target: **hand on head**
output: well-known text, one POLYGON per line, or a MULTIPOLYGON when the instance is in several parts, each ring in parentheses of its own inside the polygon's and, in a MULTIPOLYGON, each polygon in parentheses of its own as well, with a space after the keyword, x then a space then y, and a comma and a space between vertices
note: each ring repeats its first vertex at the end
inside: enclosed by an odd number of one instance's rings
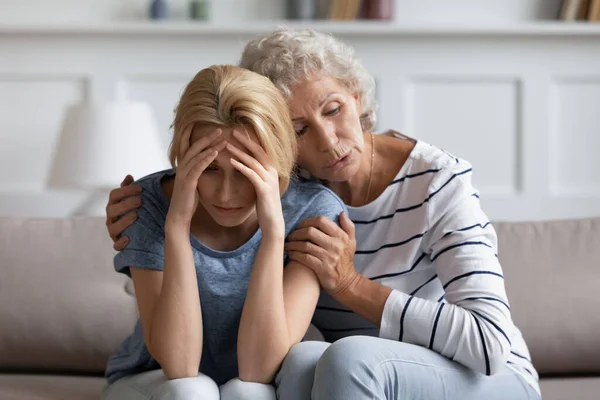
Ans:
POLYGON ((219 153, 226 147, 227 143, 222 137, 222 129, 216 128, 210 133, 201 137, 192 144, 190 144, 190 137, 195 125, 190 125, 184 133, 180 145, 179 158, 173 191, 170 201, 167 219, 178 224, 182 224, 189 227, 199 201, 197 190, 199 180, 202 174, 209 165, 215 160, 219 153))
POLYGON ((256 192, 257 198, 256 208, 259 225, 264 233, 279 233, 283 234, 285 226, 283 218, 280 195, 279 178, 277 171, 271 164, 268 156, 263 148, 257 143, 251 140, 248 135, 242 135, 239 131, 234 131, 233 135, 245 149, 246 153, 230 143, 227 144, 227 149, 235 158, 230 159, 231 164, 251 182, 256 192))

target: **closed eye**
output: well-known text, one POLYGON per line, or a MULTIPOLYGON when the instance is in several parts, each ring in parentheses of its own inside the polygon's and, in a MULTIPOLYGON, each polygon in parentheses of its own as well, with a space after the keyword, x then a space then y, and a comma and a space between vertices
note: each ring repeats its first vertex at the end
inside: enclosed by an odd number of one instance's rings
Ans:
POLYGON ((306 132, 308 128, 309 127, 305 126, 303 127, 299 130, 296 131, 296 135, 299 136, 301 136, 306 133, 306 132))
POLYGON ((338 114, 340 110, 340 108, 339 106, 331 110, 324 114, 327 116, 332 116, 338 114))

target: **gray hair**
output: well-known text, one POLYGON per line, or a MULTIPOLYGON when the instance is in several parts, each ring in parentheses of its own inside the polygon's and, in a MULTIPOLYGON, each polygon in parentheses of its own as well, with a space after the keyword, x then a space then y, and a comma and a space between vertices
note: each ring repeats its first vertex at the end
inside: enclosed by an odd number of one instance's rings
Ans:
POLYGON ((310 79, 315 74, 319 75, 324 74, 330 75, 350 90, 359 94, 362 108, 361 121, 361 126, 364 131, 370 131, 375 126, 376 120, 375 80, 356 57, 352 48, 331 35, 327 35, 308 29, 293 31, 281 26, 272 33, 264 37, 250 41, 245 47, 240 62, 240 66, 260 74, 269 78, 280 91, 287 97, 291 96, 290 87, 306 79, 310 79))

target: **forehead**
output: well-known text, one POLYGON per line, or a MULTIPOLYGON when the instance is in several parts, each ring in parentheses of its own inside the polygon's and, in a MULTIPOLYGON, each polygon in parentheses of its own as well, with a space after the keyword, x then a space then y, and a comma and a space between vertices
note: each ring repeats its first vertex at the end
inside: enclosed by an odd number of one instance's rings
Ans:
POLYGON ((201 138, 213 132, 218 129, 222 130, 221 138, 233 144, 238 148, 243 149, 243 147, 239 141, 233 137, 233 133, 237 132, 245 136, 249 136, 252 141, 258 143, 258 138, 251 126, 243 126, 239 125, 233 126, 228 126, 209 124, 196 124, 193 129, 190 138, 190 143, 194 143, 201 138))
POLYGON ((337 92, 345 94, 349 94, 346 88, 336 79, 328 75, 327 75, 313 79, 301 81, 301 82, 291 87, 291 97, 290 102, 293 103, 306 102, 315 103, 310 105, 316 106, 324 97, 333 92, 337 92))

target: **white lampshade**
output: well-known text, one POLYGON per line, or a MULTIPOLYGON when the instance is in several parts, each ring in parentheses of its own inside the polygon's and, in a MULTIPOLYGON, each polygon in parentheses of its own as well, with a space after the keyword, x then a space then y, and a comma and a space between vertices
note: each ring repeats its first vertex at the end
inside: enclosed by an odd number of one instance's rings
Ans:
POLYGON ((83 103, 69 107, 66 113, 58 142, 48 183, 52 188, 68 188, 87 189, 110 188, 117 187, 127 173, 133 175, 136 179, 153 172, 169 168, 166 147, 161 144, 157 126, 152 111, 148 104, 142 102, 117 101, 101 104, 83 103))

